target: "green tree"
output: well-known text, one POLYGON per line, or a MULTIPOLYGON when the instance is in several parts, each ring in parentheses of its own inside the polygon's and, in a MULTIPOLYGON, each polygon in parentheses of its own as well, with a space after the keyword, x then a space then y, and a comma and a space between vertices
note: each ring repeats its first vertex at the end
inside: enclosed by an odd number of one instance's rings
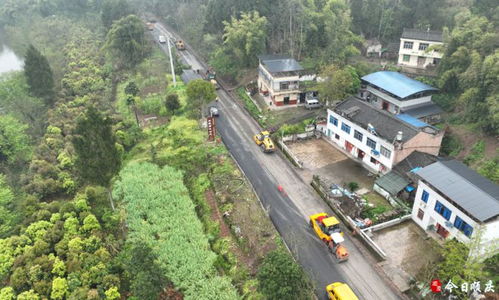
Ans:
POLYGON ((178 110, 180 107, 180 103, 178 99, 178 95, 174 93, 170 94, 169 94, 166 96, 165 105, 168 111, 174 114, 176 110, 178 110))
POLYGON ((105 291, 106 300, 117 300, 121 298, 121 296, 119 292, 117 287, 112 287, 105 291))
POLYGON ((360 79, 355 70, 355 69, 350 66, 345 66, 343 69, 335 65, 330 65, 322 70, 319 76, 325 80, 318 84, 318 90, 322 98, 330 102, 342 101, 347 97, 357 92, 360 87, 360 79))
POLYGON ((104 25, 108 30, 112 26, 113 22, 127 16, 131 14, 132 12, 126 0, 104 0, 102 5, 101 18, 104 25))
POLYGON ((84 116, 80 117, 77 124, 72 141, 77 157, 75 164, 82 179, 88 182, 97 184, 107 186, 114 175, 120 168, 121 164, 121 158, 118 150, 116 146, 116 138, 112 130, 112 121, 97 111, 95 107, 91 106, 87 110, 84 116))
POLYGON ((30 45, 25 55, 24 68, 24 72, 32 95, 43 99, 47 105, 52 105, 55 99, 53 74, 47 59, 32 45, 30 45))
POLYGON ((131 96, 136 97, 138 94, 140 90, 139 89, 135 82, 131 81, 130 81, 125 88, 125 90, 124 90, 127 95, 133 95, 131 96))
POLYGON ((131 243, 127 242, 125 249, 120 254, 120 260, 124 266, 125 272, 124 276, 130 283, 130 290, 132 294, 139 299, 156 299, 168 282, 158 265, 157 260, 157 256, 153 255, 153 250, 141 243, 132 245, 131 243))
POLYGON ((12 287, 5 287, 1 289, 0 290, 0 300, 13 300, 15 299, 15 295, 14 291, 12 287))
POLYGON ((15 214, 12 208, 13 201, 14 199, 14 195, 9 187, 6 183, 4 174, 0 174, 0 238, 5 237, 13 228, 15 218, 15 214))
POLYGON ((43 102, 41 99, 31 96, 29 92, 29 87, 26 82, 26 78, 22 72, 14 72, 7 74, 2 74, 0 81, 0 98, 2 102, 1 106, 4 113, 7 113, 15 117, 30 126, 29 132, 37 136, 42 136, 45 129, 44 123, 46 119, 45 114, 46 110, 43 102))
POLYGON ((497 79, 499 75, 499 50, 497 50, 497 28, 486 17, 474 15, 467 10, 455 16, 456 23, 445 46, 444 56, 439 67, 439 87, 453 98, 457 100, 452 103, 456 112, 461 113, 465 121, 479 125, 485 132, 495 135, 499 133, 499 108, 498 101, 499 88, 497 84, 497 79))
POLYGON ((289 254, 281 250, 278 250, 268 253, 258 271, 257 277, 259 281, 259 289, 268 299, 311 299, 313 292, 309 281, 306 275, 299 265, 295 262, 289 254))
POLYGON ((57 300, 60 299, 64 299, 68 292, 68 288, 67 279, 58 277, 53 280, 52 284, 51 299, 57 300))
POLYGON ((30 291, 25 291, 21 293, 17 296, 17 300, 39 300, 40 298, 40 296, 33 290, 28 290, 30 291))
POLYGON ((26 134, 27 125, 23 124, 13 117, 8 115, 0 116, 0 162, 13 163, 17 161, 24 161, 28 160, 31 154, 30 140, 26 134))
POLYGON ((197 79, 191 81, 187 84, 186 93, 189 100, 188 107, 192 110, 200 109, 201 111, 204 109, 204 105, 209 102, 215 100, 216 96, 215 87, 209 82, 201 79, 197 79))
POLYGON ((249 67, 258 64, 257 55, 262 54, 265 49, 265 44, 267 35, 266 31, 267 21, 265 17, 260 16, 258 12, 254 11, 253 12, 243 13, 240 19, 232 18, 230 23, 225 21, 224 20, 223 48, 230 54, 231 58, 241 67, 249 67))
POLYGON ((108 49, 114 60, 115 60, 119 67, 132 68, 140 63, 149 53, 149 49, 146 37, 145 37, 143 25, 142 21, 136 15, 130 15, 115 22, 112 26, 107 35, 105 48, 108 49))

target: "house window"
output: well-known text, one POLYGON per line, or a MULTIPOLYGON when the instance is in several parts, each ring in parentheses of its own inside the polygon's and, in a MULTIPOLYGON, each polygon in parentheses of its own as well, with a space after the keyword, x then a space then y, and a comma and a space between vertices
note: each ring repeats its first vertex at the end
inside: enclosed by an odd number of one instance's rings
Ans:
POLYGON ((341 137, 337 134, 335 134, 335 137, 338 141, 340 138, 341 137))
POLYGON ((289 89, 289 82, 281 82, 280 85, 280 90, 285 90, 289 89))
POLYGON ((429 46, 429 44, 427 43, 420 43, 419 46, 419 50, 423 50, 422 51, 426 50, 429 46))
POLYGON ((391 150, 388 149, 382 146, 381 145, 380 152, 381 154, 387 158, 390 158, 391 156, 391 150))
POLYGON ((370 162, 374 164, 378 164, 379 162, 373 157, 371 157, 370 160, 370 162))
POLYGON ((427 191, 423 190, 421 197, 421 200, 426 203, 428 202, 429 194, 427 191))
POLYGON ((362 142, 363 138, 363 134, 356 130, 354 130, 354 138, 362 142))
POLYGON ((435 205, 435 206, 434 210, 441 215, 447 220, 449 220, 452 213, 451 210, 450 210, 440 202, 438 200, 435 205))
POLYGON ((471 237, 471 236, 473 232, 473 227, 468 224, 459 217, 457 215, 454 222, 454 227, 463 232, 466 236, 471 237))
POLYGON ((413 42, 405 41, 403 47, 405 49, 412 49, 413 47, 413 42))
POLYGON ((376 147, 376 142, 373 140, 369 138, 367 138, 367 143, 366 141, 367 146, 371 147, 373 149, 377 148, 376 147))
POLYGON ((335 126, 338 126, 338 119, 334 118, 336 117, 330 116, 329 121, 329 122, 335 126))
POLYGON ((424 215, 424 211, 421 209, 419 209, 417 215, 417 217, 421 220, 423 219, 424 215))
POLYGON ((345 132, 349 134, 350 132, 351 127, 348 125, 346 125, 343 121, 342 124, 341 129, 345 132))
POLYGON ((410 55, 403 55, 403 61, 405 62, 409 62, 410 60, 410 55))

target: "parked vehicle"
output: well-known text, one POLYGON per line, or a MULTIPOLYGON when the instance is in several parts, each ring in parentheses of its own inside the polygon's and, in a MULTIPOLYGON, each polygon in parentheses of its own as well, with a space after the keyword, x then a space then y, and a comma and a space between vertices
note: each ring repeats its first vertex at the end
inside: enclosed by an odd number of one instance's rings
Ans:
POLYGON ((153 31, 154 29, 154 24, 150 22, 147 22, 146 24, 149 31, 153 31))
POLYGON ((180 50, 185 50, 185 46, 182 40, 177 40, 175 43, 177 49, 180 50))
POLYGON ((348 285, 346 283, 336 282, 331 284, 326 287, 326 291, 328 296, 328 299, 333 300, 358 300, 358 298, 348 285))
POLYGON ((210 81, 215 88, 216 90, 220 89, 220 85, 218 83, 215 79, 211 79, 210 81))
POLYGON ((158 37, 159 43, 163 44, 167 42, 166 38, 164 37, 166 36, 161 35, 158 37))
POLYGON ((218 108, 214 106, 210 106, 209 108, 209 112, 210 116, 214 116, 217 117, 219 116, 219 112, 218 108))
POLYGON ((262 148, 262 151, 266 153, 270 153, 275 151, 275 146, 273 142, 270 137, 270 133, 267 131, 262 131, 261 133, 254 135, 253 140, 254 138, 255 143, 262 148))
POLYGON ((343 235, 345 234, 341 230, 339 223, 340 223, 335 217, 329 216, 325 213, 320 213, 309 216, 310 225, 313 229, 318 237, 327 245, 330 252, 334 254, 338 262, 342 262, 348 260, 349 254, 347 249, 342 244, 344 241, 343 235))
POLYGON ((309 110, 317 108, 321 108, 322 107, 322 103, 318 101, 320 100, 314 99, 306 99, 305 104, 305 108, 309 109, 309 110))

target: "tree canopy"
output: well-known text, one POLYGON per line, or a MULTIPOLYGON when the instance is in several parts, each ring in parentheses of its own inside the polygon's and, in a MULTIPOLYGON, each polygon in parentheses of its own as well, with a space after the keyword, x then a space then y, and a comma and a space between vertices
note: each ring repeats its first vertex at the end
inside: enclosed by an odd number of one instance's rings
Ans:
POLYGON ((87 110, 84 116, 79 119, 74 134, 73 140, 72 140, 77 157, 75 162, 81 178, 90 183, 107 186, 112 178, 118 171, 121 165, 121 156, 116 145, 117 141, 112 129, 112 121, 108 118, 99 113, 95 107, 90 106, 87 110))
POLYGON ((132 68, 140 63, 150 52, 147 41, 144 34, 144 27, 142 22, 136 15, 130 15, 120 19, 113 24, 107 35, 106 43, 106 47, 109 51, 118 65, 127 68, 132 68))
POLYGON ((55 100, 53 74, 47 59, 32 45, 30 45, 27 50, 24 63, 24 72, 31 92, 33 96, 44 99, 45 103, 51 106, 55 100))
POLYGON ((332 102, 340 101, 357 92, 360 87, 360 79, 354 68, 350 66, 346 66, 342 68, 335 65, 331 65, 324 68, 320 74, 320 76, 324 81, 318 83, 318 89, 322 99, 332 102))

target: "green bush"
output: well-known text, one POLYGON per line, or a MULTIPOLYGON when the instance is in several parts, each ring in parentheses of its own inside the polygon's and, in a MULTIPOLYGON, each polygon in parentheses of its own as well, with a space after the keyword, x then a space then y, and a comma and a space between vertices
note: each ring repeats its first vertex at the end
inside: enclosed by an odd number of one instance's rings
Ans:
POLYGON ((446 134, 443 139, 440 151, 440 154, 446 156, 454 157, 458 155, 461 151, 463 148, 463 144, 462 146, 461 142, 458 137, 455 136, 450 134, 446 134))
POLYGON ((353 192, 359 188, 359 184, 356 182, 349 182, 348 184, 348 188, 353 192))
POLYGON ((294 261, 290 255, 282 250, 276 250, 267 254, 258 272, 257 277, 259 281, 259 291, 269 299, 312 299, 313 292, 309 280, 301 267, 294 261))
POLYGON ((238 95, 241 100, 243 100, 245 106, 248 111, 252 117, 256 120, 260 120, 260 112, 254 103, 249 97, 243 87, 241 87, 237 89, 237 91, 238 95))

